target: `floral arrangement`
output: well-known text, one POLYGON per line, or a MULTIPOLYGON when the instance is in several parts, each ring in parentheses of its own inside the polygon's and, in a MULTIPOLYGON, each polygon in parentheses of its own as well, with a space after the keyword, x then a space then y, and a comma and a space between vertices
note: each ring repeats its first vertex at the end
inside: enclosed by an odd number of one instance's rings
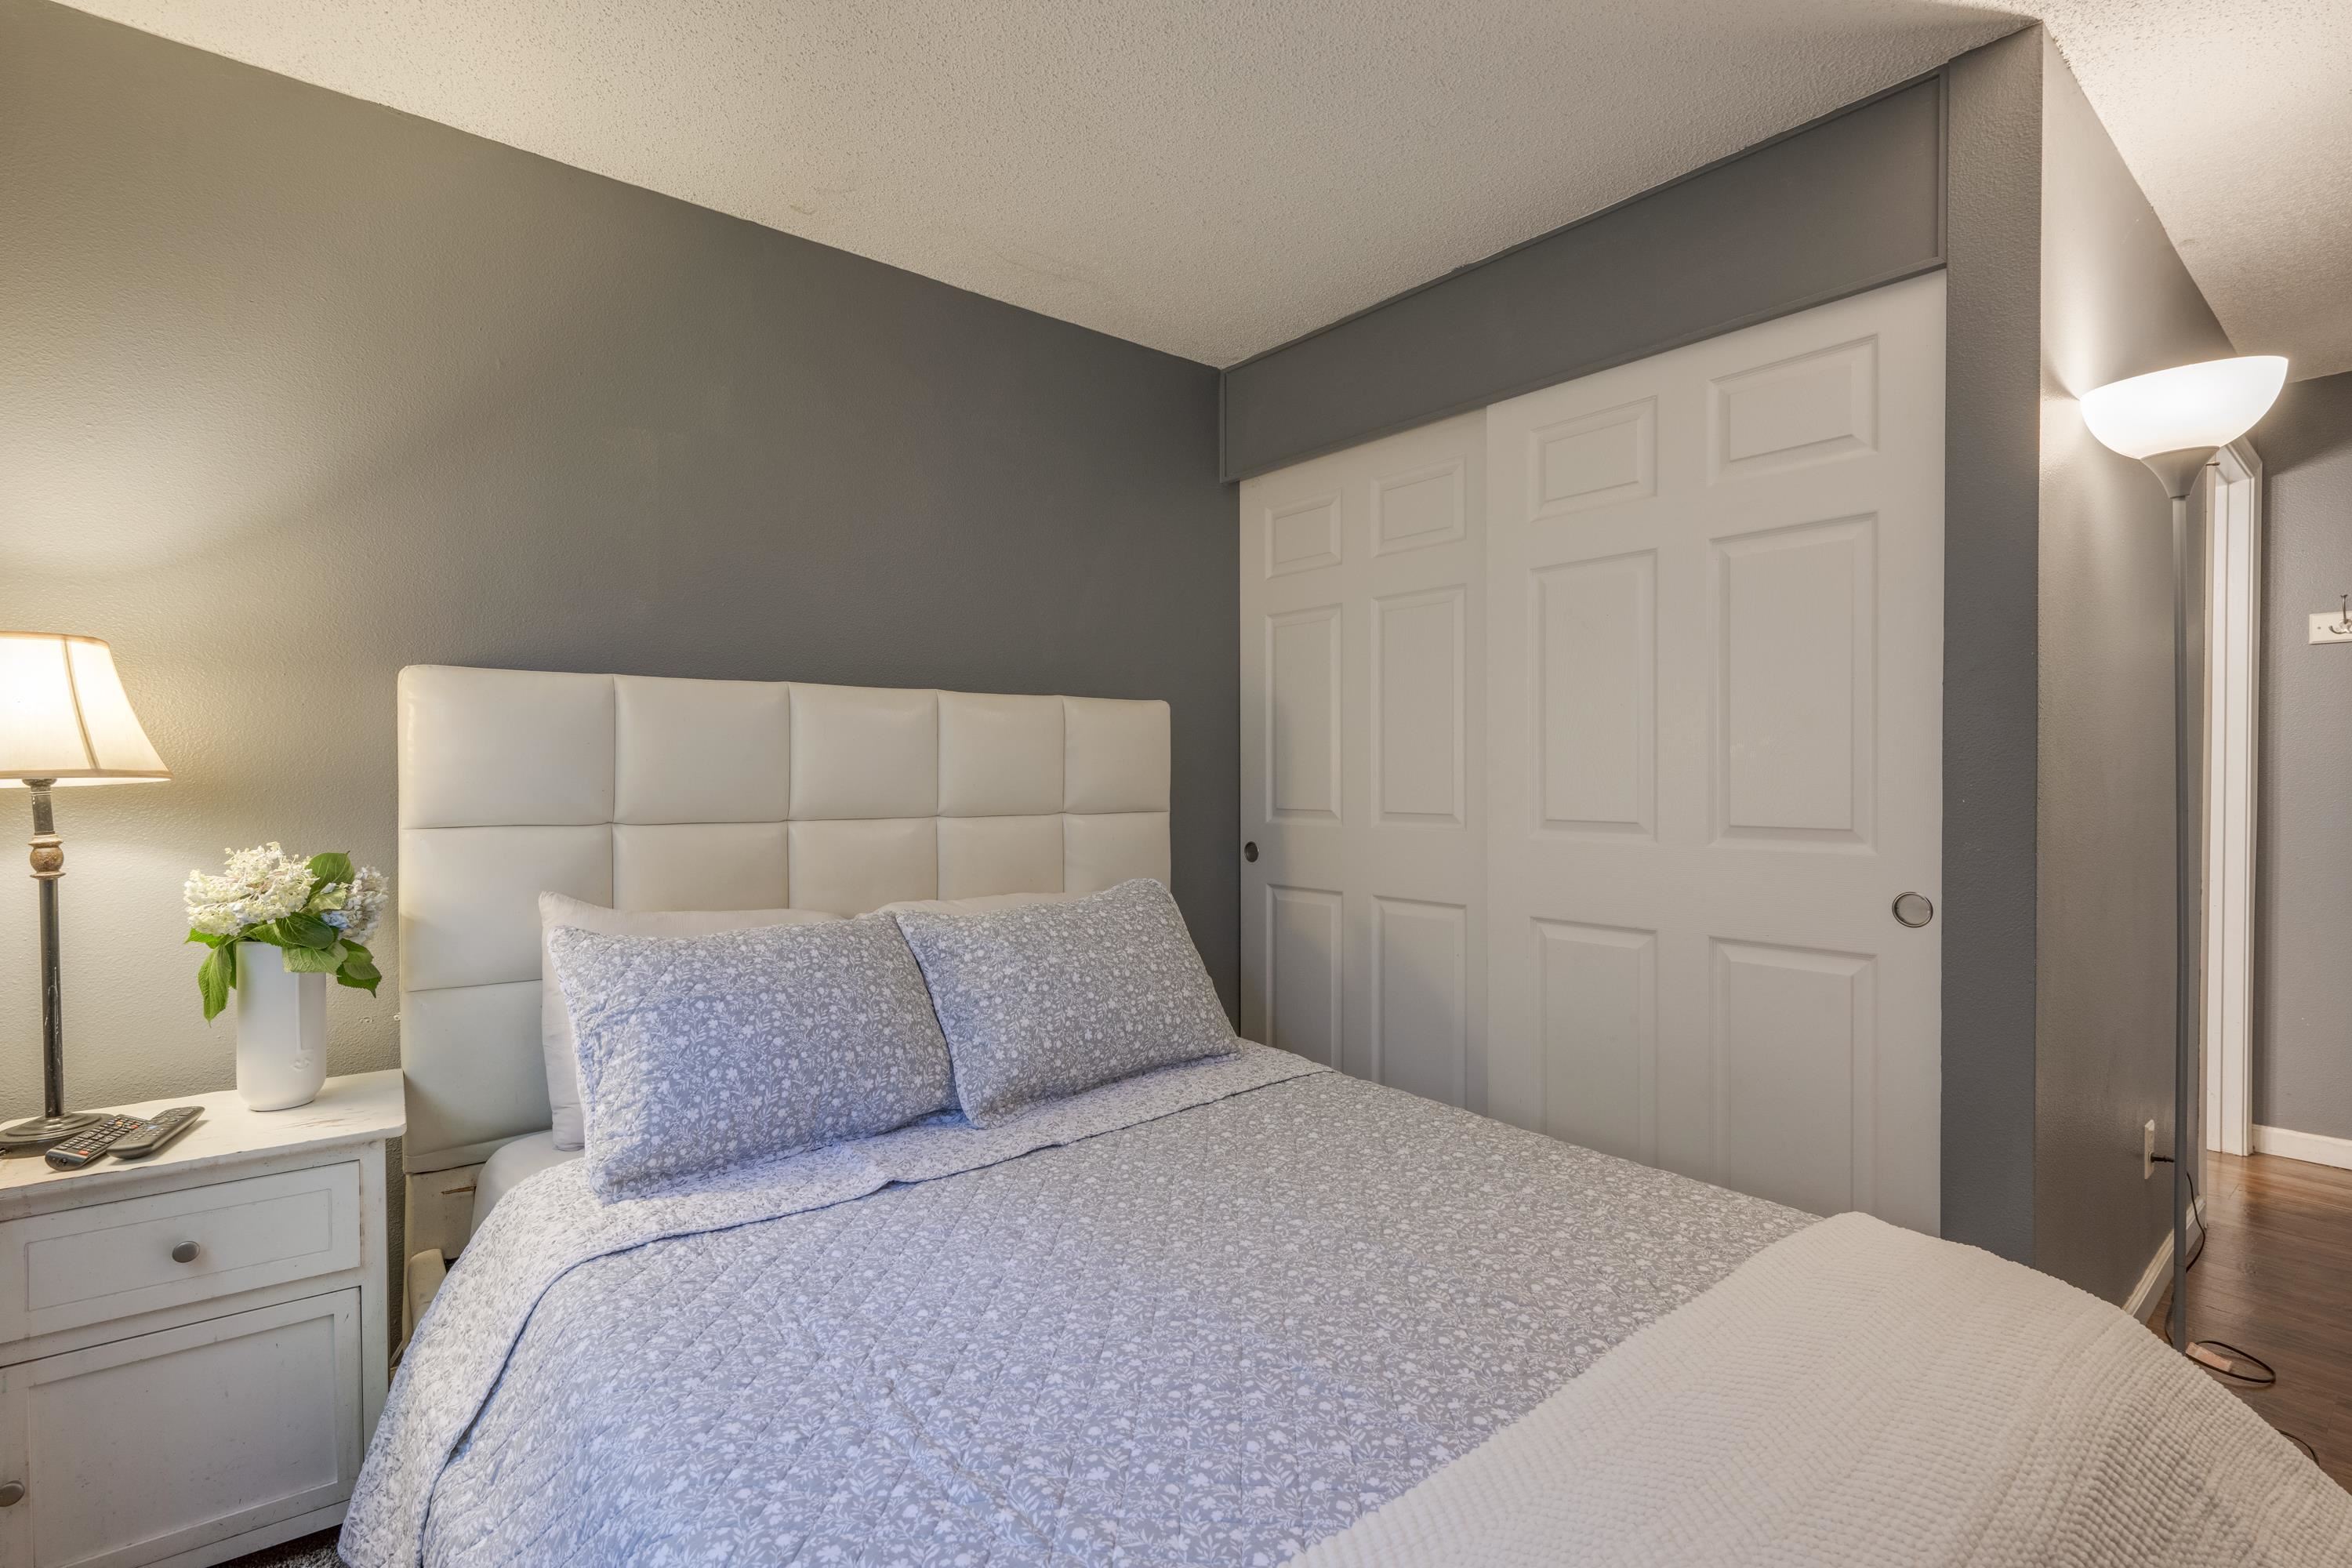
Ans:
POLYGON ((187 940, 211 949, 197 973, 207 1022, 223 1011, 236 980, 236 944, 248 941, 279 946, 288 972, 333 973, 340 984, 374 993, 382 977, 366 945, 381 922, 387 896, 385 878, 373 868, 354 868, 347 853, 327 852, 302 858, 286 856, 278 843, 227 853, 225 871, 217 876, 192 870, 183 891, 191 928, 187 940))

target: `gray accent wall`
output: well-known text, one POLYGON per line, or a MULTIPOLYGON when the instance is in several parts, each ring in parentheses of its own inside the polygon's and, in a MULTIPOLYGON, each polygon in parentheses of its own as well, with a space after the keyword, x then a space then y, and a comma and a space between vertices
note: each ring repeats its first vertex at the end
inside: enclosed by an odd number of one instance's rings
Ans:
MULTIPOLYGON (((923 279, 35 0, 0 4, 0 623, 107 637, 173 783, 60 791, 68 1088, 79 1104, 197 1092, 232 1081, 232 1024, 203 1024, 179 900, 187 870, 263 838, 394 863, 393 677, 411 661, 1164 698, 1174 705, 1174 889, 1230 1007, 1237 965, 1235 497, 1218 477, 1216 372, 923 279)), ((36 1110, 39 1096, 33 889, 0 872, 0 1116, 36 1110)), ((330 1068, 340 1073, 397 1062, 392 988, 333 994, 330 1068)), ((0 840, 29 832, 23 793, 0 791, 0 840)))
POLYGON ((1944 752, 1942 1222, 1944 1235, 2026 1262, 2033 1252, 2038 618, 2038 409, 2040 379, 2041 43, 2031 29, 1970 52, 1948 67, 1944 752))
MULTIPOLYGON (((2171 1184, 2166 1170, 2142 1177, 2143 1122, 2157 1121, 2160 1149, 2169 1149, 2173 1133, 2176 918, 2170 500, 2146 467, 2102 447, 2085 429, 2075 398, 2106 381, 2231 353, 2230 342, 2063 59, 2042 46, 2040 731, 2037 1058, 2035 1089, 2035 1265, 2112 1301, 2127 1295, 2171 1226, 2171 1184)), ((2201 530, 2191 531, 2190 604, 2203 604, 2201 530)), ((2191 611, 2191 691, 2201 691, 2201 617, 2191 611)))
POLYGON ((2252 1115, 2258 1125, 2352 1140, 2352 647, 2308 643, 2308 616, 2335 609, 2352 586, 2352 373, 2290 384, 2253 437, 2265 467, 2263 641, 2261 684, 2252 1115))
POLYGON ((1932 269, 1943 260, 1940 81, 1931 78, 1879 97, 1438 280, 1229 369, 1224 376, 1224 472, 1239 479, 1932 269))

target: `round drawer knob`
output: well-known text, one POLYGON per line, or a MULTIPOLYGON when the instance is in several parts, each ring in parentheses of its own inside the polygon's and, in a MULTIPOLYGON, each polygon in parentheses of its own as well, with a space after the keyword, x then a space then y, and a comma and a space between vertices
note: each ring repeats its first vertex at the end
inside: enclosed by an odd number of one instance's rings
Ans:
POLYGON ((20 1482, 11 1481, 0 1484, 0 1509, 12 1507, 23 1500, 26 1495, 26 1487, 20 1482))
POLYGON ((194 1262, 199 1255, 201 1249, 197 1242, 191 1240, 180 1243, 172 1249, 171 1257, 173 1261, 184 1264, 194 1262))

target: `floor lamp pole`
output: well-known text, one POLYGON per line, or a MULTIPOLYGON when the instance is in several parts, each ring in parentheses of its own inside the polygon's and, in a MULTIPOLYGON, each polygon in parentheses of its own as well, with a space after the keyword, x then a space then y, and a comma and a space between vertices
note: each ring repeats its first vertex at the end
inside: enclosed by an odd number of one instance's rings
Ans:
POLYGON ((2171 1338, 2175 1350, 2187 1353, 2190 1348, 2186 1295, 2189 1221, 2195 1187, 2190 1178, 2192 1111, 2198 1085, 2196 988, 2200 839, 2190 724, 2189 634, 2189 495, 2183 487, 2171 497, 2172 554, 2176 854, 2176 1045, 2173 1146, 2173 1224, 2171 1338))

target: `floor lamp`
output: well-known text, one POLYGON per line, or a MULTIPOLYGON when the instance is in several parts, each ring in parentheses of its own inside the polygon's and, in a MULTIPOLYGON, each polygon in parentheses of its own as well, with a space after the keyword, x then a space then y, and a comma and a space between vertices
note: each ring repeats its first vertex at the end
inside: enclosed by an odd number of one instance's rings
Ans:
POLYGON ((2228 1375, 2242 1375, 2228 1349, 2189 1338, 2186 1286, 2189 1209, 2192 1200, 2190 1124, 2200 1068, 2197 991, 2202 847, 2188 655, 2189 595, 2188 500, 2202 469, 2267 412, 2284 384, 2288 362, 2278 356, 2247 356, 2189 364, 2105 384, 2082 397, 2082 412, 2091 434, 2109 448, 2147 464, 2171 497, 2173 576, 2175 827, 2177 867, 2176 1005, 2171 1340, 2176 1350, 2228 1375))
POLYGON ((30 792, 32 812, 31 875, 38 889, 38 935, 43 1023, 44 1116, 0 1129, 0 1152, 40 1148, 61 1141, 97 1118, 67 1110, 64 1086, 58 887, 65 871, 64 844, 55 826, 51 791, 58 786, 168 779, 169 772, 142 731, 118 677, 108 644, 96 638, 54 634, 0 631, 0 785, 25 785, 30 792))

